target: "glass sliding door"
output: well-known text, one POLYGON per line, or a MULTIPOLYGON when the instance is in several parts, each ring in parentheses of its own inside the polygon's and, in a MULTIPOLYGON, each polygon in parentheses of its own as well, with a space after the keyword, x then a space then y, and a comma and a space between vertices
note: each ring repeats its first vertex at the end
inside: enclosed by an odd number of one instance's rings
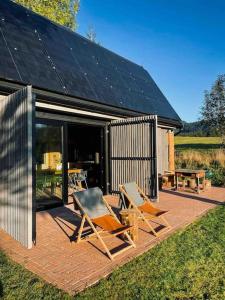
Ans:
POLYGON ((36 127, 36 199, 37 209, 40 210, 61 205, 63 204, 62 198, 63 186, 62 173, 62 126, 54 123, 53 124, 49 123, 40 122, 40 124, 37 120, 36 127))

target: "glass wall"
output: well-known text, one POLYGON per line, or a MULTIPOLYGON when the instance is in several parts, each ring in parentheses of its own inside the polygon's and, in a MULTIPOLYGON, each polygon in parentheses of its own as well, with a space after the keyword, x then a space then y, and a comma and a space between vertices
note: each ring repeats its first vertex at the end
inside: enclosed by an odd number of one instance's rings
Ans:
POLYGON ((36 148, 35 146, 36 153, 36 197, 37 209, 44 209, 48 207, 60 205, 62 204, 62 126, 53 124, 36 123, 36 148))

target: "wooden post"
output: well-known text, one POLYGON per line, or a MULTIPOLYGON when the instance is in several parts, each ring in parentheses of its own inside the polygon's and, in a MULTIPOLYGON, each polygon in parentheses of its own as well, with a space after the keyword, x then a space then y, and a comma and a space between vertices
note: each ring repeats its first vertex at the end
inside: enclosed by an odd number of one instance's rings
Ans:
POLYGON ((129 230, 130 232, 130 236, 132 240, 134 242, 138 240, 138 219, 137 212, 133 209, 125 209, 121 211, 120 210, 121 222, 122 224, 128 226, 133 226, 133 228, 129 230))
POLYGON ((169 171, 174 171, 175 169, 175 157, 174 140, 174 133, 173 131, 169 131, 168 134, 168 146, 169 150, 168 148, 169 154, 169 171))

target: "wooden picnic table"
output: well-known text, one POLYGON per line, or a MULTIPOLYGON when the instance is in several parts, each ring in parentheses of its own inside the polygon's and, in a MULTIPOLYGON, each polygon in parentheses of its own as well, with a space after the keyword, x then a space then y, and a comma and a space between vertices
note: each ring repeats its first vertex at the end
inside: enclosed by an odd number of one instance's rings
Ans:
POLYGON ((204 191, 205 174, 205 170, 201 170, 183 169, 176 169, 175 171, 176 189, 178 189, 178 183, 179 177, 183 178, 187 178, 194 179, 196 180, 197 188, 197 193, 200 193, 200 179, 204 180, 203 181, 203 185, 202 183, 203 188, 202 188, 204 191))

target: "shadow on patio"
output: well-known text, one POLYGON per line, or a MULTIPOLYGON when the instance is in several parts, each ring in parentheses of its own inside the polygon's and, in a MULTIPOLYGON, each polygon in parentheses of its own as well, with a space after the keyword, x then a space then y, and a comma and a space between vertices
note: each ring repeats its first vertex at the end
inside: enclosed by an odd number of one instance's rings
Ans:
MULTIPOLYGON (((182 192, 170 190, 163 190, 164 193, 169 193, 167 194, 178 196, 182 196, 182 198, 186 198, 188 199, 195 200, 211 204, 218 205, 223 205, 225 204, 220 202, 222 201, 214 200, 211 198, 206 198, 205 195, 206 193, 207 195, 211 192, 210 191, 206 192, 202 192, 201 196, 197 195, 194 193, 186 192, 182 192)), ((221 192, 224 193, 224 188, 217 188, 218 190, 221 189, 221 192)))
MULTIPOLYGON (((6 251, 11 258, 20 263, 49 282, 54 284, 70 293, 75 293, 94 283, 111 272, 117 267, 122 265, 137 256, 145 252, 177 230, 191 223, 210 209, 220 204, 225 201, 225 189, 219 188, 214 188, 199 195, 180 192, 164 191, 160 192, 160 202, 155 206, 169 211, 167 219, 172 226, 171 230, 166 232, 158 238, 149 233, 149 229, 145 227, 144 223, 140 223, 139 237, 136 249, 131 249, 116 257, 113 262, 105 255, 104 250, 97 239, 90 242, 85 241, 78 244, 74 242, 77 234, 77 230, 80 220, 72 205, 40 212, 37 213, 37 245, 30 250, 26 249, 2 231, 0 231, 0 247, 6 251)), ((120 240, 113 238, 109 238, 105 240, 110 249, 118 247, 120 240)), ((112 196, 107 196, 108 202, 116 209, 118 203, 118 199, 112 196)))

